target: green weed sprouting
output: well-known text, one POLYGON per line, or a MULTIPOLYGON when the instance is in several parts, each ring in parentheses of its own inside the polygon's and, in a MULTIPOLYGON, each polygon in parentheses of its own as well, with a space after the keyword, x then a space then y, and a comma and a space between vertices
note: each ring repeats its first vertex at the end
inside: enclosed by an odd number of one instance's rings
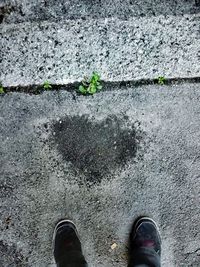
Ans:
POLYGON ((0 83, 0 94, 4 94, 5 93, 2 83, 0 83))
POLYGON ((45 81, 43 85, 43 89, 46 90, 51 90, 52 89, 52 85, 48 82, 50 81, 45 81))
POLYGON ((90 79, 86 78, 84 78, 83 82, 82 80, 82 84, 79 87, 79 92, 84 95, 86 95, 88 94, 92 95, 101 90, 102 88, 102 86, 100 80, 100 76, 97 72, 93 72, 93 73, 90 79))
POLYGON ((166 78, 162 76, 160 76, 156 79, 158 83, 158 84, 163 85, 166 83, 166 78))

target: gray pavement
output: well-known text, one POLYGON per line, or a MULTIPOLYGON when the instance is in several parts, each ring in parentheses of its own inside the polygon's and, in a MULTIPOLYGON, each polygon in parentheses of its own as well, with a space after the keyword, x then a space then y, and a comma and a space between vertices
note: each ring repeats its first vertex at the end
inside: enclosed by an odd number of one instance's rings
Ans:
POLYGON ((58 219, 66 217, 73 220, 77 225, 83 244, 85 254, 91 266, 121 267, 126 265, 127 254, 126 244, 131 224, 136 217, 143 214, 151 216, 157 221, 162 235, 162 267, 199 267, 200 257, 200 139, 200 84, 182 84, 184 85, 134 87, 121 90, 117 88, 99 93, 91 97, 78 96, 67 91, 45 92, 39 95, 31 95, 20 93, 11 93, 0 97, 0 215, 0 266, 29 266, 38 267, 54 266, 51 243, 54 224, 58 219), (113 243, 118 244, 115 250, 110 249, 113 243))

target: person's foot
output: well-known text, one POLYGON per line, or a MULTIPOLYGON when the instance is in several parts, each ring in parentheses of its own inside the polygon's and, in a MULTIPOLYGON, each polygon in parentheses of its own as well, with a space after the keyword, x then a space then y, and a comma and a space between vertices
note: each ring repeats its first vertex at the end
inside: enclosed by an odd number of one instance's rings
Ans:
POLYGON ((54 231, 53 242, 53 250, 54 256, 56 263, 60 266, 64 266, 64 264, 75 263, 73 262, 79 261, 84 266, 85 262, 86 263, 84 258, 82 254, 81 243, 79 239, 76 227, 73 222, 72 222, 68 220, 63 220, 59 222, 58 222, 56 226, 54 231))
POLYGON ((151 219, 147 217, 139 217, 135 222, 132 228, 132 230, 130 236, 130 245, 131 253, 135 253, 133 252, 136 251, 141 248, 150 248, 154 250, 160 257, 161 253, 161 239, 155 222, 151 219))

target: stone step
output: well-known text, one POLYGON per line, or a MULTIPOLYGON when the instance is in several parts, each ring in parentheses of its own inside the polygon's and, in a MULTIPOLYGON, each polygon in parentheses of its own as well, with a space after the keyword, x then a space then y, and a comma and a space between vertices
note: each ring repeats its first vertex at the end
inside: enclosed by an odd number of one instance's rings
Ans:
POLYGON ((164 76, 168 78, 172 78, 187 77, 191 78, 200 76, 200 34, 199 30, 200 14, 187 14, 179 16, 167 16, 133 17, 126 20, 122 20, 118 18, 110 18, 94 19, 90 18, 71 20, 63 20, 59 22, 51 22, 45 21, 38 23, 3 24, 0 30, 1 40, 0 46, 1 56, 1 66, 0 79, 4 86, 11 86, 37 84, 42 83, 46 80, 56 84, 71 83, 82 80, 83 76, 89 75, 95 70, 99 72, 103 80, 108 81, 121 81, 143 79, 152 79, 159 76, 164 76))
POLYGON ((176 0, 178 1, 170 0, 120 0, 114 0, 94 1, 89 0, 85 1, 75 0, 17 0, 1 0, 0 6, 1 18, 1 22, 6 23, 12 23, 40 21, 46 20, 50 21, 54 20, 69 19, 73 18, 90 17, 96 18, 115 17, 126 19, 135 16, 148 16, 169 15, 173 15, 194 14, 200 11, 200 4, 199 0, 176 0))

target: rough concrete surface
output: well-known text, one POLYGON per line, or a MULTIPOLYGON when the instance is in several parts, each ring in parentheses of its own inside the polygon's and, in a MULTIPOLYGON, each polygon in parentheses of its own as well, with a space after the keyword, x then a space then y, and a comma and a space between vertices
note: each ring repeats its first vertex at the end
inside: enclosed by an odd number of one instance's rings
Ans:
POLYGON ((52 20, 71 19, 83 17, 103 18, 108 17, 117 17, 122 19, 126 19, 130 17, 168 15, 173 15, 194 14, 200 12, 200 4, 199 0, 161 0, 119 0, 86 0, 82 1, 78 0, 0 0, 0 23, 16 23, 29 21, 33 22, 34 21, 52 20))
POLYGON ((65 91, 47 92, 40 95, 31 95, 16 93, 7 94, 0 97, 0 205, 0 266, 29 266, 38 267, 54 266, 51 244, 53 229, 57 220, 65 217, 73 220, 77 225, 83 244, 85 254, 90 266, 122 267, 126 265, 126 245, 131 224, 138 215, 150 215, 158 222, 162 238, 162 267, 199 267, 200 257, 200 149, 200 84, 187 84, 175 86, 147 86, 102 92, 90 97, 79 96, 65 91), (111 246, 115 242, 118 247, 112 251, 111 246))
POLYGON ((0 48, 1 66, 0 79, 4 86, 26 85, 42 83, 47 79, 52 83, 67 83, 82 80, 84 75, 90 75, 95 70, 102 74, 102 79, 109 81, 116 81, 140 79, 152 79, 160 76, 164 76, 168 78, 191 77, 200 76, 200 33, 199 29, 200 15, 196 15, 143 17, 135 17, 128 20, 112 19, 93 19, 89 18, 56 22, 26 23, 18 24, 2 25, 0 31, 1 39, 0 48))

